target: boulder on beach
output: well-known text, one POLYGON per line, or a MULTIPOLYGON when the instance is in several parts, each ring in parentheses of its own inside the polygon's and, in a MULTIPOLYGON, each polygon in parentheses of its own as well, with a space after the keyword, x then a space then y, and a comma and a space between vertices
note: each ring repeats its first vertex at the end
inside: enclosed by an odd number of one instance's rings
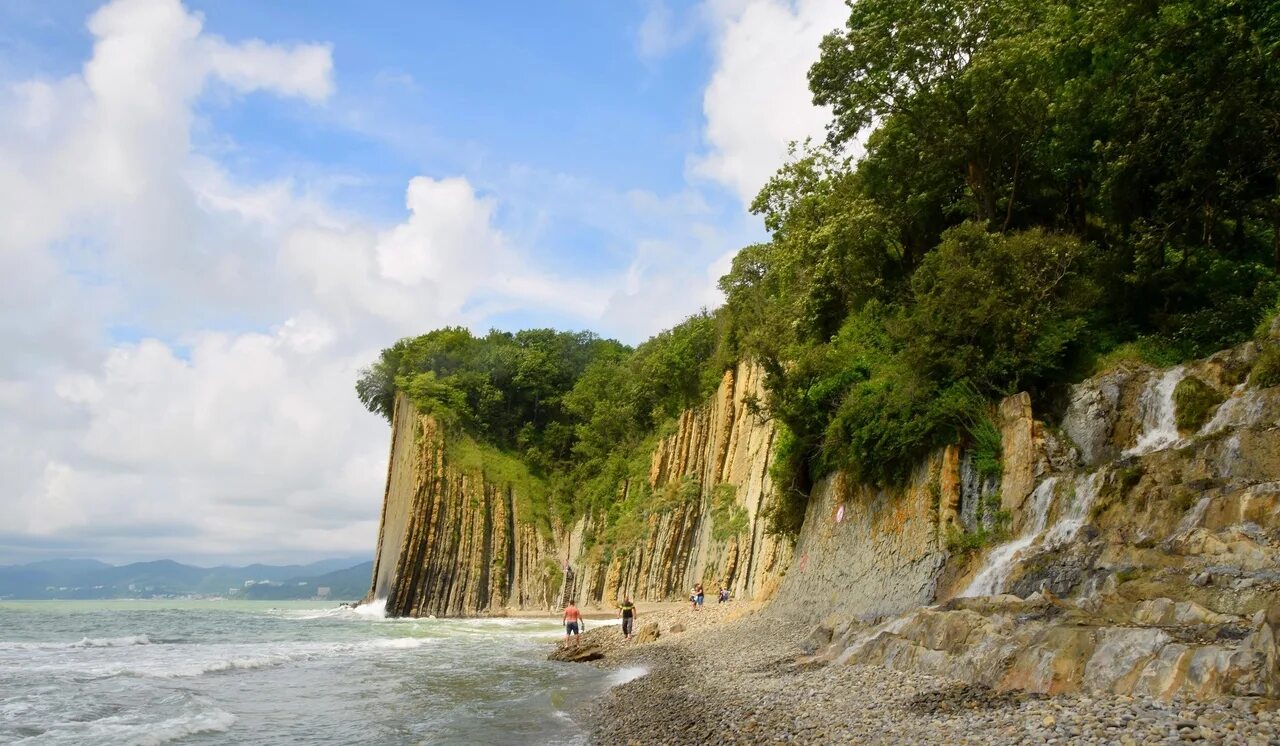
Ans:
POLYGON ((598 645, 585 644, 567 647, 559 647, 548 656, 549 660, 565 662, 588 662, 598 660, 604 657, 604 652, 598 645))
POLYGON ((636 643, 642 643, 652 642, 660 638, 659 626, 655 621, 642 626, 638 631, 636 635, 636 643))

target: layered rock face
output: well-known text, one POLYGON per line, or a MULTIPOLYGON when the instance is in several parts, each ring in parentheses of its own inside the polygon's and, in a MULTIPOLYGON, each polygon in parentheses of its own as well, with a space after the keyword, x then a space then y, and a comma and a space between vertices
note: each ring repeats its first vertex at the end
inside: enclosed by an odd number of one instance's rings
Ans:
POLYGON ((970 445, 949 445, 919 465, 906 486, 877 489, 834 474, 815 487, 796 547, 765 532, 775 431, 747 405, 763 395, 761 371, 745 364, 729 372, 709 403, 683 414, 675 430, 654 448, 646 483, 618 485, 620 499, 642 494, 667 501, 625 545, 604 546, 595 516, 540 534, 520 511, 520 495, 450 464, 441 432, 404 402, 397 407, 382 529, 371 597, 385 599, 392 614, 499 614, 510 608, 548 608, 572 596, 582 605, 612 605, 620 595, 641 601, 685 598, 690 586, 701 581, 711 596, 722 582, 737 599, 771 600, 772 611, 821 622, 813 638, 812 651, 825 660, 869 663, 948 676, 1005 688, 1051 693, 1083 690, 1175 696, 1280 695, 1280 388, 1257 388, 1246 381, 1258 348, 1253 343, 1168 371, 1130 365, 1072 387, 1065 410, 1047 421, 1025 393, 1007 398, 993 412, 1001 437, 999 474, 983 473, 970 445), (1191 377, 1210 400, 1198 417, 1179 417, 1174 394, 1191 377))
POLYGON ((940 472, 946 466, 953 472, 952 482, 958 485, 959 461, 941 456, 921 465, 906 488, 885 490, 857 484, 838 474, 822 481, 812 492, 801 535, 796 543, 795 558, 774 604, 786 613, 808 618, 832 614, 871 617, 896 613, 933 601, 947 556, 942 538, 940 503, 940 472))
MULTIPOLYGON (((828 618, 813 638, 822 658, 940 674, 1008 689, 1053 693, 1084 690, 1122 694, 1207 697, 1226 695, 1280 696, 1280 389, 1251 388, 1244 379, 1258 349, 1251 343, 1195 363, 1163 371, 1136 367, 1117 370, 1076 386, 1057 428, 1033 419, 1028 401, 1006 401, 1001 408, 1004 474, 998 501, 1011 514, 1010 539, 981 553, 952 556, 938 579, 934 605, 876 621, 877 603, 854 604, 855 614, 828 618), (1192 376, 1224 400, 1179 429, 1174 393, 1180 382, 1192 376)), ((890 587, 887 597, 897 602, 911 595, 890 587)), ((851 586, 851 598, 868 592, 851 586)))
POLYGON ((598 542, 599 522, 590 515, 573 526, 538 532, 529 516, 520 514, 521 500, 510 485, 491 483, 482 473, 468 472, 450 463, 444 435, 430 417, 417 413, 405 397, 397 399, 391 454, 371 599, 386 599, 388 614, 409 616, 498 614, 513 608, 550 608, 573 596, 582 604, 611 604, 624 595, 640 601, 685 598, 691 585, 702 582, 709 597, 723 584, 736 598, 767 599, 791 558, 790 545, 766 534, 764 512, 773 493, 768 471, 772 458, 774 428, 751 412, 747 402, 763 396, 761 370, 741 364, 727 374, 708 404, 682 414, 675 432, 663 439, 653 451, 647 484, 619 484, 620 499, 641 488, 654 495, 674 491, 680 498, 668 509, 652 513, 634 545, 605 548, 598 542), (737 517, 732 530, 715 531, 716 518, 737 517))
POLYGON ((419 414, 408 400, 400 395, 395 404, 390 462, 370 598, 385 601, 387 613, 394 616, 470 615, 491 613, 508 607, 549 606, 560 589, 559 572, 552 542, 538 533, 531 522, 519 514, 517 497, 510 486, 488 482, 483 475, 454 468, 449 461, 442 432, 433 418, 419 414))
MULTIPOLYGON (((721 586, 728 588, 734 598, 758 600, 770 598, 791 556, 790 543, 767 534, 764 512, 773 496, 769 471, 775 434, 773 427, 751 411, 747 402, 764 398, 763 373, 758 367, 743 364, 726 374, 713 399, 704 407, 682 413, 676 431, 662 440, 651 455, 648 485, 651 491, 683 486, 696 493, 677 509, 649 517, 644 537, 635 546, 618 548, 607 556, 581 539, 595 527, 585 518, 576 529, 567 554, 575 559, 575 584, 569 592, 589 602, 610 604, 621 596, 650 600, 686 598, 694 583, 702 583, 709 597, 721 586), (739 514, 742 530, 717 540, 715 536, 714 502, 730 500, 739 514)), ((625 484, 620 487, 624 500, 637 485, 625 484)))

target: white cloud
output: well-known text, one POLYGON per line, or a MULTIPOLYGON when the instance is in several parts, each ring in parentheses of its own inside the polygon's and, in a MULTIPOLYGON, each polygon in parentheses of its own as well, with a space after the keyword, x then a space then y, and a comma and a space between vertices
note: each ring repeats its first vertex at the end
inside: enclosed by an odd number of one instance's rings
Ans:
POLYGON ((333 93, 332 71, 332 49, 330 45, 307 44, 286 48, 254 39, 235 46, 217 38, 206 40, 205 47, 212 73, 238 90, 244 92, 263 90, 289 96, 298 96, 321 102, 333 93))
POLYGON ((673 10, 665 0, 647 0, 645 7, 645 14, 637 30, 637 42, 638 50, 642 58, 653 60, 663 57, 688 43, 701 31, 704 24, 704 16, 695 10, 681 13, 673 10))
POLYGON ((788 143, 822 135, 830 112, 813 105, 807 82, 808 69, 817 59, 820 39, 847 21, 848 7, 840 0, 736 0, 710 3, 708 9, 714 21, 713 44, 716 64, 703 99, 707 152, 691 160, 691 174, 723 184, 747 204, 784 161, 788 143))
MULTIPOLYGON (((114 0, 89 18, 94 51, 79 73, 55 80, 24 80, 0 88, 0 250, 0 347, 12 352, 0 359, 1 563, 7 546, 62 546, 107 559, 171 556, 187 559, 283 559, 372 549, 387 447, 385 424, 362 409, 352 393, 357 371, 391 340, 445 324, 483 325, 498 314, 533 311, 636 340, 720 300, 714 285, 729 255, 753 231, 745 215, 724 220, 697 184, 671 195, 610 188, 560 174, 514 170, 497 191, 466 176, 413 178, 405 187, 405 214, 393 225, 374 224, 335 205, 322 186, 287 175, 246 183, 193 143, 202 93, 218 83, 236 94, 259 92, 333 107, 333 54, 329 45, 231 41, 204 33, 203 19, 174 0, 114 0), (542 226, 561 220, 611 239, 599 251, 630 260, 626 273, 578 268, 533 252, 542 226)), ((813 3, 755 0, 672 15, 656 2, 647 50, 665 54, 691 24, 714 21, 718 65, 706 97, 708 153, 697 170, 745 194, 747 182, 771 173, 796 121, 811 126, 809 114, 778 112, 794 98, 783 89, 806 64, 749 78, 766 64, 749 53, 752 42, 796 47, 822 23, 813 3), (777 88, 761 112, 747 110, 746 129, 767 122, 768 138, 754 139, 725 122, 761 101, 752 87, 777 88)))

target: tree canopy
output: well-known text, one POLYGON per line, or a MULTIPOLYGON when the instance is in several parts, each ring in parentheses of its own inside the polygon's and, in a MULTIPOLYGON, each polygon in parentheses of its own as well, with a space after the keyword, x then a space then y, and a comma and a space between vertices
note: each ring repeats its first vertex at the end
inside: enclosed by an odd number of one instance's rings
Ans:
POLYGON ((543 330, 478 337, 450 328, 391 346, 361 378, 356 389, 369 409, 387 414, 396 388, 498 447, 520 452, 544 474, 572 475, 571 503, 600 505, 641 444, 682 408, 700 401, 734 360, 757 360, 767 372, 762 412, 782 426, 775 477, 784 494, 801 501, 784 512, 781 529, 792 529, 811 480, 835 468, 881 484, 898 480, 932 447, 961 438, 983 440, 992 399, 1022 389, 1038 395, 1087 373, 1097 360, 1121 348, 1166 364, 1242 341, 1277 305, 1280 271, 1280 7, 1268 0, 861 0, 851 3, 847 24, 826 37, 808 79, 816 103, 832 109, 826 142, 799 144, 751 205, 770 233, 767 241, 741 249, 720 284, 726 302, 631 350, 613 341, 543 330), (854 160, 848 147, 863 137, 866 154, 854 160))

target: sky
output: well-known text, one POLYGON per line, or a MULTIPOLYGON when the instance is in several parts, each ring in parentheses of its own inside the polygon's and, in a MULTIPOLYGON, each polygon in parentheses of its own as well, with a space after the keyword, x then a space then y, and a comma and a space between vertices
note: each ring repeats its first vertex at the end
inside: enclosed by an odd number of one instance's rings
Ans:
POLYGON ((0 10, 0 310, 0 564, 73 556, 120 562, 164 558, 201 563, 306 560, 374 551, 390 428, 360 405, 352 388, 359 371, 396 339, 443 326, 588 329, 634 344, 721 299, 715 284, 738 248, 766 237, 747 204, 786 157, 788 142, 821 136, 830 114, 812 105, 805 78, 822 36, 844 23, 848 11, 841 0, 740 0, 526 3, 150 0, 7 0, 0 10))

